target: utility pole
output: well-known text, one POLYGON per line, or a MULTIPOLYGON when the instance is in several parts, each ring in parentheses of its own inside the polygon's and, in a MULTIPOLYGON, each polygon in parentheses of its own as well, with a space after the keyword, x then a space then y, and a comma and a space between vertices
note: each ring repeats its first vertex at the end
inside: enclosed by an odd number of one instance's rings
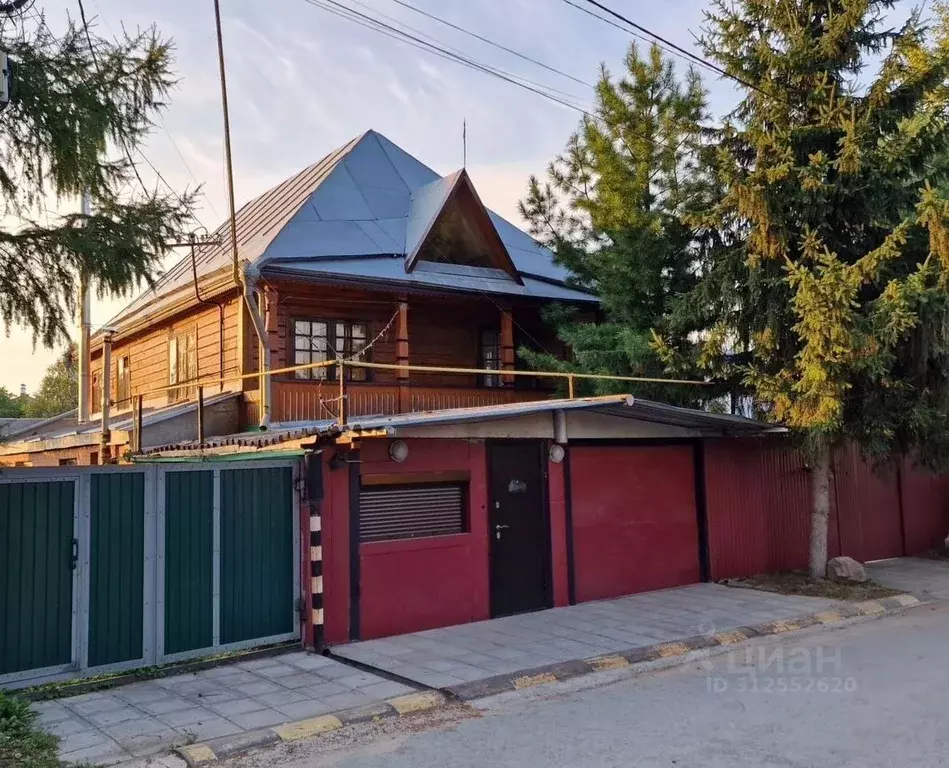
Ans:
POLYGON ((230 231, 233 265, 233 279, 237 285, 241 286, 236 225, 236 209, 234 187, 229 112, 222 27, 219 0, 214 0, 214 5, 220 76, 224 130, 226 174, 228 191, 230 231))
MULTIPOLYGON (((79 308, 78 378, 78 420, 80 424, 88 421, 90 413, 90 375, 91 357, 90 346, 91 324, 91 287, 89 283, 88 275, 82 272, 79 277, 79 294, 77 303, 79 308)), ((82 193, 81 213, 85 216, 91 216, 91 199, 88 189, 82 193)))

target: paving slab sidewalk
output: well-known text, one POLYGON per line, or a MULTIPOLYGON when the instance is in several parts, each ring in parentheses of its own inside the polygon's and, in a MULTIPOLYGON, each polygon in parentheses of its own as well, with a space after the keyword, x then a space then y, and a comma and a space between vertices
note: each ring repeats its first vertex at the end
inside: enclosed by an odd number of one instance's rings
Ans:
POLYGON ((780 621, 831 609, 840 603, 825 599, 784 595, 714 584, 699 584, 613 599, 393 637, 354 643, 332 649, 336 655, 374 667, 429 687, 443 688, 563 662, 573 661, 696 636, 725 632, 744 626, 780 621))
POLYGON ((242 661, 190 674, 162 678, 68 698, 35 703, 40 723, 46 730, 60 737, 60 759, 66 763, 87 761, 94 764, 111 765, 188 744, 309 718, 346 708, 378 703, 390 697, 411 693, 413 689, 325 657, 296 651, 278 656, 242 661))
POLYGON ((907 592, 923 600, 949 600, 949 559, 938 559, 906 557, 869 563, 866 566, 869 576, 880 585, 907 592))

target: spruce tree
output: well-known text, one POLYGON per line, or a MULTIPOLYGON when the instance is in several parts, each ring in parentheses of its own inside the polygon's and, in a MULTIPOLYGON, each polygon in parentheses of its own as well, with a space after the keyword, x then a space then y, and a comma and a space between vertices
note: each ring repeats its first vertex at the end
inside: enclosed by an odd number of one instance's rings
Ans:
MULTIPOLYGON (((532 234, 555 253, 557 261, 570 269, 578 285, 599 295, 603 314, 595 318, 552 308, 547 316, 572 352, 572 362, 564 363, 553 356, 521 349, 521 356, 540 369, 651 377, 666 375, 666 365, 652 347, 654 328, 684 344, 697 318, 672 311, 679 297, 696 288, 696 264, 710 245, 707 230, 689 219, 694 212, 707 208, 713 188, 708 172, 708 150, 703 134, 707 111, 703 86, 693 69, 681 75, 657 46, 643 53, 634 45, 629 48, 622 77, 614 79, 605 67, 596 86, 596 114, 585 117, 563 151, 549 166, 545 183, 532 176, 520 210, 532 234)), ((708 389, 635 386, 636 393, 690 404, 712 396, 708 389)), ((586 382, 587 392, 630 391, 629 382, 586 382)))
MULTIPOLYGON (((871 457, 890 458, 911 454, 932 464, 945 464, 949 451, 949 210, 947 194, 949 35, 945 8, 936 6, 936 22, 929 29, 915 12, 900 29, 888 29, 883 21, 894 0, 718 0, 708 15, 703 42, 704 52, 744 84, 741 102, 721 129, 717 164, 725 194, 708 218, 722 230, 740 233, 741 247, 721 252, 702 290, 729 297, 707 338, 706 359, 728 352, 737 341, 752 358, 740 369, 767 416, 785 424, 803 438, 811 456, 813 497, 809 568, 813 577, 825 576, 832 454, 837 445, 855 439, 871 457)), ((671 360, 673 344, 659 350, 671 360)))
POLYGON ((191 217, 195 193, 175 194, 145 187, 133 162, 173 84, 171 45, 153 29, 109 41, 71 22, 61 35, 54 34, 44 21, 6 20, 0 27, 0 49, 9 54, 13 75, 13 99, 0 114, 0 210, 13 225, 0 224, 0 316, 6 326, 22 325, 49 347, 64 340, 73 323, 80 274, 86 274, 96 286, 99 295, 122 294, 153 276, 167 250, 166 243, 178 238, 191 217), (86 189, 92 198, 92 216, 75 213, 58 216, 47 213, 51 199, 79 207, 78 198, 86 189))

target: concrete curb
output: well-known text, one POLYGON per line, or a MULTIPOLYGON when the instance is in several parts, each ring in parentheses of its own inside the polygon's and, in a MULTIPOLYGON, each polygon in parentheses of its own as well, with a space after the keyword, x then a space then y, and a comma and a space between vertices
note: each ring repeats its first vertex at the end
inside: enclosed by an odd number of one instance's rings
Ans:
POLYGON ((195 768, 254 749, 282 742, 290 742, 319 735, 350 725, 400 717, 405 715, 432 710, 443 705, 449 700, 443 692, 431 690, 404 695, 375 704, 349 709, 304 720, 229 736, 177 748, 175 752, 191 767, 195 768))
POLYGON ((775 635, 821 625, 827 626, 845 623, 861 617, 880 617, 922 604, 920 600, 910 595, 899 595, 890 598, 843 605, 836 608, 791 619, 744 627, 711 635, 700 635, 677 641, 661 643, 588 659, 564 662, 447 687, 441 690, 456 699, 465 702, 511 691, 567 680, 591 673, 626 668, 636 665, 683 656, 696 651, 742 643, 752 638, 775 635))
POLYGON ((862 618, 877 618, 923 604, 920 600, 910 595, 899 595, 894 597, 843 605, 835 609, 709 635, 700 635, 680 640, 631 649, 627 651, 580 660, 569 661, 493 677, 436 690, 427 690, 390 699, 380 703, 346 710, 313 718, 180 747, 175 751, 193 768, 199 768, 218 760, 277 743, 309 738, 350 725, 383 720, 435 709, 451 701, 466 702, 498 694, 567 680, 591 673, 628 668, 635 665, 682 657, 696 651, 738 644, 753 638, 780 634, 812 627, 840 625, 862 618))

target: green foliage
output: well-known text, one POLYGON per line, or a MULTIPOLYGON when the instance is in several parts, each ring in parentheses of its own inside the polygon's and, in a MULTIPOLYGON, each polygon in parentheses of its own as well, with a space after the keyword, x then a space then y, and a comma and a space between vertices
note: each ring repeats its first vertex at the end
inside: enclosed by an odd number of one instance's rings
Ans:
POLYGON ((19 418, 23 416, 23 404, 20 398, 13 395, 4 387, 0 387, 0 418, 19 418))
POLYGON ((23 409, 23 416, 31 418, 41 418, 54 416, 76 408, 78 403, 78 373, 74 361, 76 349, 70 348, 55 362, 49 366, 42 380, 38 391, 28 400, 23 409))
MULTIPOLYGON (((705 52, 731 74, 753 85, 718 133, 715 166, 724 194, 702 217, 722 233, 738 233, 734 247, 716 250, 699 287, 685 303, 699 315, 713 319, 701 363, 722 366, 739 351, 738 368, 770 417, 794 427, 818 450, 848 437, 859 441, 867 452, 883 457, 915 452, 934 464, 949 461, 949 201, 949 126, 948 122, 949 29, 945 8, 936 5, 936 22, 928 30, 916 14, 899 30, 885 29, 882 15, 895 4, 890 0, 718 0, 708 17, 703 42, 705 52)), ((673 340, 659 349, 666 360, 696 359, 691 348, 673 340)))
POLYGON ((6 325, 23 324, 49 347, 65 339, 75 310, 79 274, 91 276, 100 295, 121 295, 152 276, 167 248, 164 244, 179 237, 191 217, 195 194, 169 195, 143 189, 131 156, 144 141, 174 82, 171 72, 171 46, 152 30, 113 41, 90 35, 70 22, 62 36, 55 36, 44 22, 14 38, 0 30, 0 48, 10 53, 15 78, 13 100, 0 117, 0 197, 4 212, 20 220, 15 229, 0 229, 0 317, 6 325), (54 217, 45 212, 50 196, 62 201, 77 196, 86 188, 90 193, 95 214, 54 217))
POLYGON ((59 768, 57 753, 58 738, 44 732, 35 725, 36 713, 31 710, 29 702, 0 691, 0 768, 59 768))
MULTIPOLYGON (((694 314, 674 312, 678 301, 697 286, 696 265, 718 240, 692 215, 707 208, 714 196, 702 126, 707 116, 703 87, 695 71, 678 76, 672 64, 655 46, 643 56, 634 44, 626 57, 624 75, 615 81, 604 67, 596 89, 596 117, 584 119, 562 153, 550 164, 546 183, 531 177, 527 196, 519 206, 532 234, 555 252, 558 262, 571 269, 579 286, 600 295, 604 315, 596 323, 552 309, 548 318, 574 353, 570 364, 523 350, 520 355, 531 364, 550 369, 606 374, 657 377, 667 374, 667 364, 653 349, 654 329, 684 346, 694 330, 694 314)), ((636 386, 636 393, 672 401, 695 402, 711 394, 694 388, 680 391, 666 387, 636 386)), ((631 391, 629 382, 588 382, 586 392, 631 391)))

